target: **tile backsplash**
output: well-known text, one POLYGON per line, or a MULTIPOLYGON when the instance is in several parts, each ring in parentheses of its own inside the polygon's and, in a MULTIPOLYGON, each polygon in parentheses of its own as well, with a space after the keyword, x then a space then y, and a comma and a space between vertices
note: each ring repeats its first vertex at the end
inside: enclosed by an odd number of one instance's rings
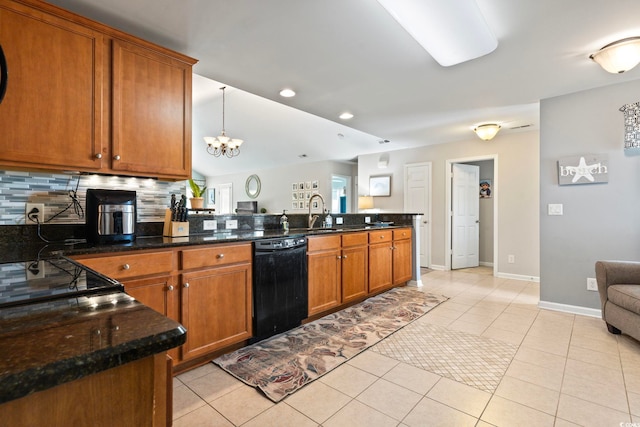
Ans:
MULTIPOLYGON (((86 205, 85 201, 86 189, 91 188, 122 190, 135 190, 137 195, 138 222, 155 222, 164 220, 164 210, 169 204, 171 194, 187 194, 185 181, 169 182, 143 178, 139 178, 93 175, 54 174, 33 172, 0 171, 0 225, 25 225, 25 203, 45 203, 45 222, 68 206, 72 200, 68 193, 77 189, 77 197, 83 210, 86 205)), ((86 220, 80 217, 72 207, 48 222, 52 224, 83 224, 86 220)))

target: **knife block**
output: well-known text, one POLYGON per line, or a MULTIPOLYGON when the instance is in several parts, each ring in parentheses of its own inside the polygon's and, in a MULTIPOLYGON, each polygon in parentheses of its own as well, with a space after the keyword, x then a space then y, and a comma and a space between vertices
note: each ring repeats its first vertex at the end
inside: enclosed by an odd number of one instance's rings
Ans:
POLYGON ((170 209, 166 209, 165 214, 163 233, 163 236, 168 237, 189 237, 189 222, 179 222, 171 220, 172 216, 172 212, 170 209))

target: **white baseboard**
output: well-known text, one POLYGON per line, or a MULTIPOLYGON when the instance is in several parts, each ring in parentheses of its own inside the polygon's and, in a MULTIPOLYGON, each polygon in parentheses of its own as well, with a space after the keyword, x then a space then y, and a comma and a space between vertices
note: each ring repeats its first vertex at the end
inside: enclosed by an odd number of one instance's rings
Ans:
POLYGON ((423 287, 423 283, 421 279, 417 279, 419 280, 411 280, 407 282, 407 286, 412 287, 423 287))
POLYGON ((493 262, 479 262, 479 265, 482 266, 489 267, 493 267, 493 262))
POLYGON ((557 303, 544 301, 540 301, 538 305, 539 308, 562 312, 587 316, 601 318, 601 309, 596 309, 578 306, 557 303))
POLYGON ((495 277, 519 280, 536 282, 540 283, 540 278, 536 276, 517 275, 517 274, 504 273, 498 272, 495 276, 495 277))
POLYGON ((429 267, 433 270, 443 271, 445 270, 445 266, 443 265, 437 265, 433 264, 429 267))

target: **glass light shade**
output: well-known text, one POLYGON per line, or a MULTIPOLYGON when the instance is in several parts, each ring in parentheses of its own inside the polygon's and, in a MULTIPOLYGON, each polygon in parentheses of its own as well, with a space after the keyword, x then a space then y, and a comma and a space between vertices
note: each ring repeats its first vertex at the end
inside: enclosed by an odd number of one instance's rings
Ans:
POLYGON ((236 147, 240 147, 244 141, 240 139, 235 139, 235 138, 230 141, 235 144, 236 147))
POLYGON ((359 196, 358 199, 358 209, 363 210, 368 209, 372 209, 374 205, 373 204, 373 197, 371 196, 359 196))
POLYGON ((615 74, 622 73, 631 69, 640 63, 640 37, 633 37, 614 42, 604 47, 597 52, 591 55, 590 58, 600 65, 604 69, 609 72, 615 74))
POLYGON ((205 136, 204 138, 205 142, 209 145, 214 145, 214 144, 216 141, 217 140, 213 137, 209 137, 205 136))
POLYGON ((377 0, 397 22, 442 66, 450 66, 483 56, 492 52, 498 46, 498 41, 489 28, 475 0, 458 0, 454 1, 436 0, 377 0))
POLYGON ((474 131, 480 139, 485 140, 483 141, 488 141, 495 137, 499 130, 500 130, 501 126, 497 124, 484 124, 476 127, 474 131))

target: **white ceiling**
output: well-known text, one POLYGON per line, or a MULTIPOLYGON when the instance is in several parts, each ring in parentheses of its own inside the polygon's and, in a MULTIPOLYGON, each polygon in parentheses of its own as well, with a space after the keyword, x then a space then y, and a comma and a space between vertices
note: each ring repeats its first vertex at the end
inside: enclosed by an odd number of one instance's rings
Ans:
MULTIPOLYGON (((440 67, 375 0, 51 0, 58 5, 199 59, 194 72, 211 80, 194 77, 194 169, 209 176, 329 159, 351 159, 361 154, 469 139, 472 126, 484 122, 499 122, 504 126, 497 138, 521 126, 539 127, 538 101, 545 98, 640 78, 640 67, 621 75, 608 74, 587 56, 613 40, 640 35, 640 2, 636 0, 478 0, 479 6, 500 44, 490 55, 449 67, 440 67), (231 159, 208 156, 202 138, 203 134, 218 135, 221 128, 221 104, 219 87, 223 84, 230 86, 226 94, 226 129, 229 136, 246 140, 239 157, 231 159), (282 99, 277 93, 286 86, 296 90, 296 98, 282 99), (347 109, 356 117, 344 122, 336 117, 347 109), (392 141, 380 146, 381 139, 392 141)), ((637 102, 639 94, 630 94, 629 102, 637 102)))

